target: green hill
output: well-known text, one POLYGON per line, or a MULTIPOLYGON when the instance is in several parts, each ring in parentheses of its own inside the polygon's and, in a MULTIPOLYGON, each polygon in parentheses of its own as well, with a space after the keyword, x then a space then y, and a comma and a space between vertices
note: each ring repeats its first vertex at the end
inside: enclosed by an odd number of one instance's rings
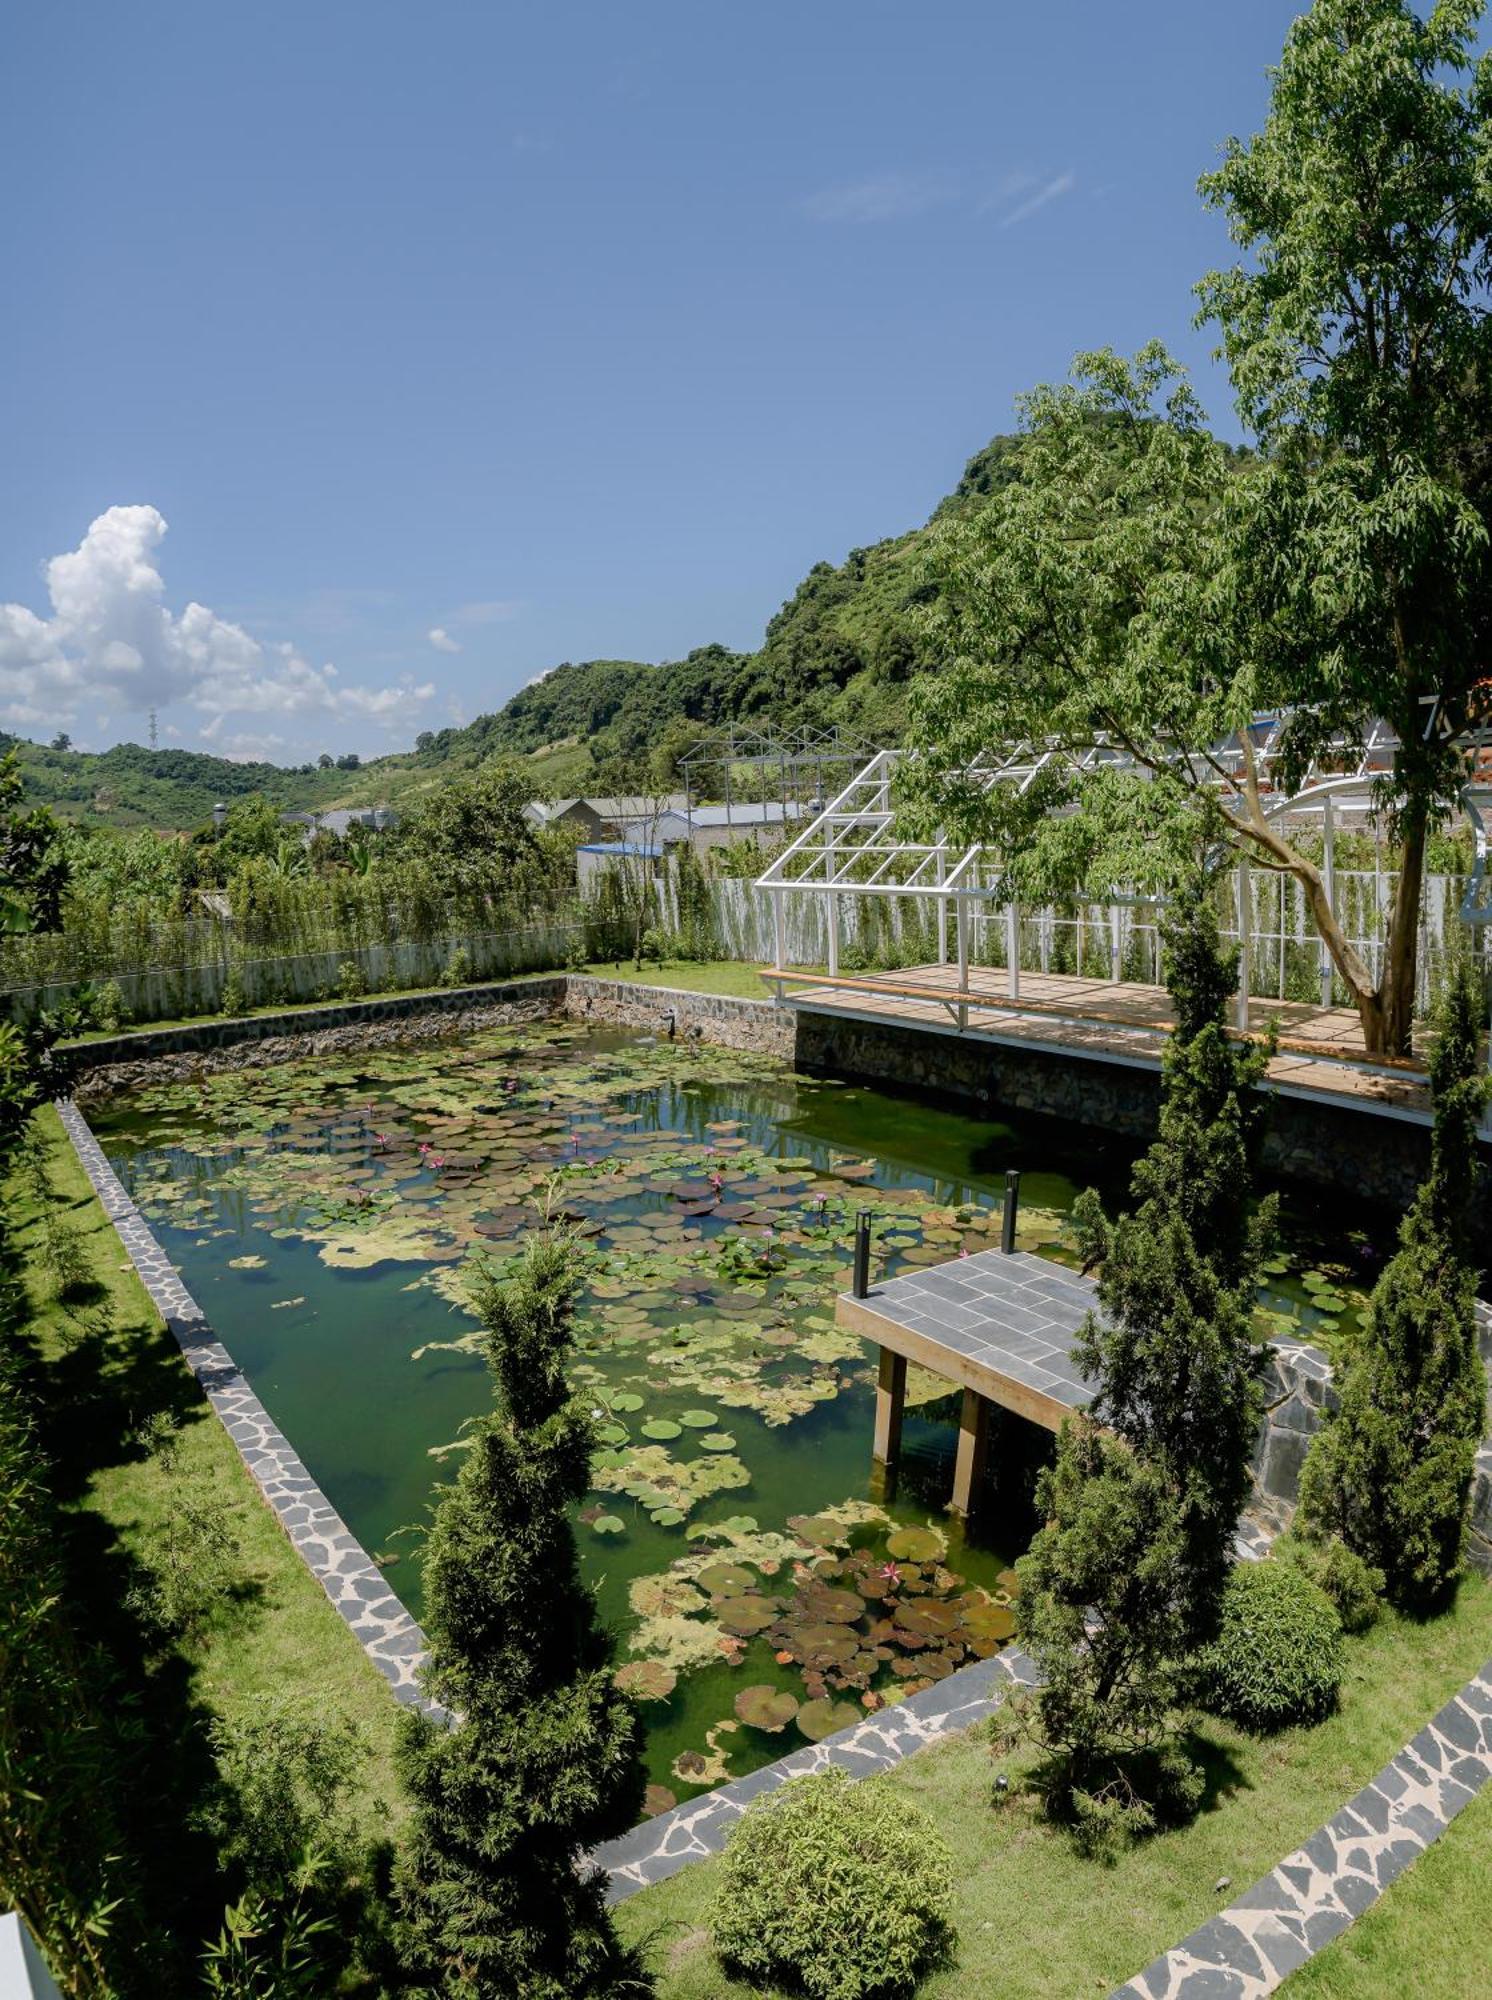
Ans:
MULTIPOLYGON (((838 725, 875 743, 892 741, 902 732, 909 682, 932 666, 915 615, 925 594, 916 563, 926 527, 851 552, 840 565, 818 562, 768 624, 760 649, 743 654, 712 643, 659 666, 620 659, 561 664, 519 691, 499 710, 462 727, 423 733, 413 750, 330 770, 236 763, 194 752, 122 745, 103 753, 59 751, 24 742, 20 746, 29 795, 72 819, 121 827, 189 828, 204 823, 214 802, 259 792, 287 810, 406 801, 496 754, 525 758, 538 781, 556 792, 621 788, 640 774, 657 745, 731 720, 773 728, 838 725)), ((972 506, 1016 475, 1017 439, 999 436, 970 460, 959 483, 932 517, 972 506)))

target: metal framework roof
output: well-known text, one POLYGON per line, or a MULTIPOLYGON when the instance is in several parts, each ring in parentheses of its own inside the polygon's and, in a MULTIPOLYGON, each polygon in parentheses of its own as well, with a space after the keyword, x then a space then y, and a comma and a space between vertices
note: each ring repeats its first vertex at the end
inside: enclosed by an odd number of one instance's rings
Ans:
MULTIPOLYGON (((905 752, 886 750, 876 754, 759 877, 756 886, 769 891, 798 890, 863 895, 990 899, 998 893, 999 857, 984 845, 953 845, 945 838, 917 842, 898 835, 892 795, 894 774, 905 752)), ((1399 740, 1389 724, 1377 720, 1361 732, 1336 731, 1317 755, 1301 782, 1288 792, 1277 781, 1291 712, 1261 716, 1206 754, 1178 751, 1174 760, 1198 786, 1215 786, 1225 811, 1239 812, 1250 766, 1267 817, 1336 809, 1367 814, 1375 809, 1375 787, 1391 773, 1399 740)), ((1026 743, 990 753, 964 772, 962 782, 980 792, 1011 785, 1023 793, 1053 766, 1078 775, 1106 767, 1148 774, 1150 768, 1111 738, 1099 736, 1086 746, 1026 743)), ((1471 924, 1492 923, 1492 720, 1492 716, 1454 740, 1467 756, 1468 782, 1462 796, 1475 837, 1475 866, 1460 913, 1471 924)), ((1438 725, 1433 707, 1426 723, 1427 735, 1438 725)))

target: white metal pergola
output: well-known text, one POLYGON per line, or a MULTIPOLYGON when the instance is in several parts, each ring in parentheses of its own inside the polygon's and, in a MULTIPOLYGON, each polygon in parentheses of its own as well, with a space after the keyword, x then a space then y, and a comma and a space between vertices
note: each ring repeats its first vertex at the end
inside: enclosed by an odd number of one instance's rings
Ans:
MULTIPOLYGON (((828 971, 839 977, 839 902, 841 897, 915 897, 935 904, 939 964, 949 964, 949 915, 952 911, 959 992, 968 991, 971 922, 1004 921, 1008 998, 1020 1000, 1019 909, 1001 894, 1001 857, 983 845, 954 845, 942 834, 929 841, 911 841, 898 834, 893 794, 895 773, 907 753, 889 749, 876 755, 764 871, 755 885, 772 898, 776 970, 787 970, 786 897, 804 893, 828 898, 828 971)), ((1374 817, 1376 787, 1392 770, 1399 739, 1386 723, 1376 722, 1360 733, 1335 732, 1300 782, 1287 792, 1278 781, 1289 712, 1261 716, 1206 754, 1178 751, 1175 761, 1196 785, 1214 787, 1224 810, 1238 817, 1251 790, 1266 818, 1318 818, 1323 838, 1323 874, 1329 898, 1335 890, 1335 837, 1339 821, 1374 817)), ((961 783, 978 793, 1009 785, 1024 793, 1052 767, 1078 775, 1104 767, 1147 773, 1148 768, 1114 740, 1098 735, 1089 745, 1022 744, 991 753, 961 774, 961 783)), ((1492 721, 1491 717, 1453 739, 1467 766, 1461 797, 1474 838, 1474 866, 1460 906, 1460 918, 1474 928, 1492 923, 1492 721)), ((1238 1022, 1247 1026, 1250 991, 1249 861, 1241 855, 1235 869, 1237 925, 1241 956, 1238 1022)), ((1110 896, 1111 962, 1119 980, 1121 906, 1140 899, 1110 896)), ((1321 943, 1321 1006, 1332 1006, 1332 962, 1321 943)), ((1428 710, 1427 734, 1438 726, 1434 708, 1428 710)))

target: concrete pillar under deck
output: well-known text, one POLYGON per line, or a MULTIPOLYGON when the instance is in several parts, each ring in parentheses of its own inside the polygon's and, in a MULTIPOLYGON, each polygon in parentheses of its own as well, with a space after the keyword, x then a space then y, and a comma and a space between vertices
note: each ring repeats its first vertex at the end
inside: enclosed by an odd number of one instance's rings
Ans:
POLYGON ((889 1498, 894 1490, 899 1461, 906 1387, 906 1358, 883 1346, 879 1351, 879 1367, 873 1437, 873 1462, 875 1482, 884 1496, 889 1498))
POLYGON ((988 1445, 989 1407, 987 1400, 966 1387, 962 1399, 953 1492, 949 1512, 958 1518, 967 1521, 974 1507, 975 1498, 983 1483, 988 1445))

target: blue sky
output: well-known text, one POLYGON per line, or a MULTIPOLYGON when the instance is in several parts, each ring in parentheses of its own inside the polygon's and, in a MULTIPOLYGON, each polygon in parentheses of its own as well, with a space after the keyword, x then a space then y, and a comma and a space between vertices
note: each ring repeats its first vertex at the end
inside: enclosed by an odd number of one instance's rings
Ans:
POLYGON ((65 727, 80 745, 142 740, 153 701, 165 743, 295 761, 325 749, 373 753, 497 705, 534 674, 567 657, 669 658, 712 639, 747 648, 811 564, 920 522, 1032 382, 1062 374, 1079 347, 1164 337, 1192 365, 1219 427, 1235 432, 1226 389, 1191 322, 1191 284, 1228 246, 1194 189, 1226 135, 1256 130, 1293 5, 1267 0, 1097 0, 654 4, 457 5, 451 0, 263 0, 231 5, 73 0, 14 10, 9 25, 0 248, 12 277, 0 372, 7 477, 0 492, 0 720, 36 738, 65 727))

